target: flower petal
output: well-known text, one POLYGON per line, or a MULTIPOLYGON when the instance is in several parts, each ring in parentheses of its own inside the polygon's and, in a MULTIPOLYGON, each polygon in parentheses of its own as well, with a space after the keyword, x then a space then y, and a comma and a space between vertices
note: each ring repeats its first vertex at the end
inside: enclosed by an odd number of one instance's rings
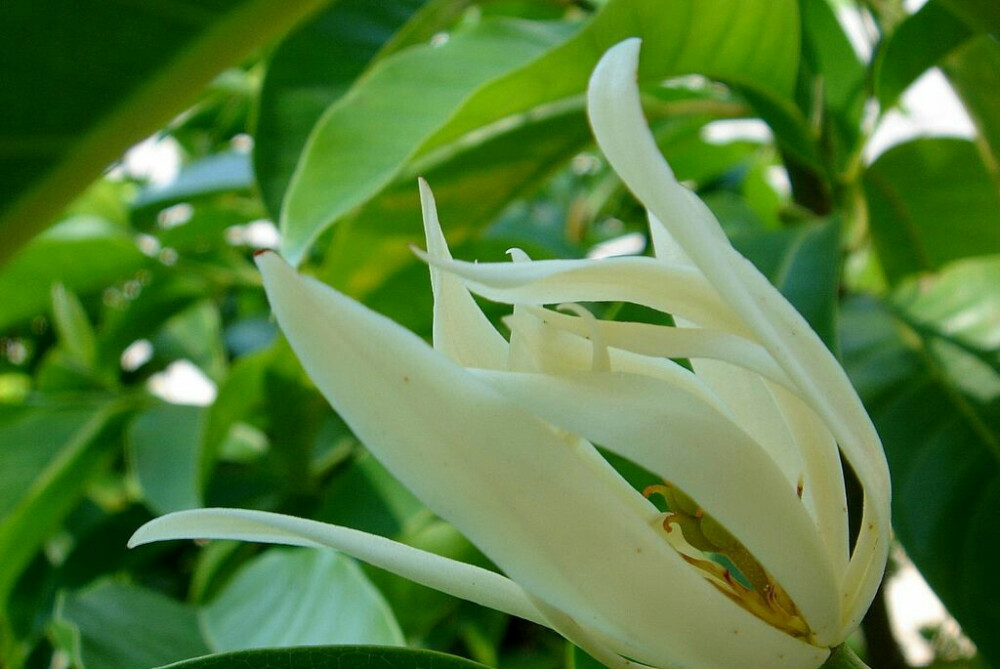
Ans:
MULTIPOLYGON (((592 75, 588 92, 588 111, 598 144, 621 179, 664 226, 754 335, 798 386, 801 393, 827 424, 864 487, 868 521, 880 536, 875 552, 856 552, 852 559, 862 563, 851 568, 856 572, 881 571, 887 551, 890 493, 887 463, 876 432, 844 372, 806 322, 757 269, 732 249, 714 216, 695 195, 678 184, 657 148, 643 116, 635 74, 637 69, 640 41, 631 38, 607 51, 592 75)), ((861 579, 859 599, 870 601, 877 587, 878 578, 861 579)))
POLYGON ((598 260, 545 260, 517 263, 472 263, 437 259, 414 251, 428 262, 463 278, 468 288, 475 293, 493 301, 511 304, 556 304, 568 302, 625 301, 643 305, 664 312, 680 315, 700 325, 745 334, 746 330, 696 268, 665 264, 654 259, 641 257, 615 257, 598 260))
POLYGON ((562 330, 584 337, 588 337, 590 328, 596 328, 606 345, 646 356, 694 359, 705 358, 719 360, 756 373, 794 390, 794 386, 765 350, 758 344, 728 332, 703 328, 685 328, 660 326, 643 323, 600 321, 591 324, 585 323, 580 319, 537 307, 527 307, 533 315, 562 330))
POLYGON ((413 581, 457 597, 545 625, 545 619, 518 585, 500 574, 418 549, 375 535, 344 527, 278 514, 251 510, 210 508, 177 512, 157 518, 140 527, 129 541, 129 548, 156 541, 180 539, 226 539, 334 549, 413 581))
POLYGON ((840 582, 810 516, 769 456, 740 428, 697 397, 658 379, 622 373, 523 374, 482 370, 474 372, 476 376, 556 426, 582 436, 629 459, 678 486, 741 541, 792 597, 816 635, 817 642, 824 645, 839 632, 840 582))
POLYGON ((694 572, 654 530, 655 510, 641 516, 625 496, 641 497, 595 462, 587 443, 561 438, 546 424, 424 344, 417 336, 316 281, 300 277, 273 253, 257 258, 277 320, 311 377, 357 435, 390 470, 435 512, 454 524, 525 590, 571 616, 577 623, 606 639, 616 652, 655 666, 773 667, 783 655, 788 666, 817 667, 827 652, 788 636, 734 605, 694 572), (675 602, 683 602, 685 616, 666 613, 675 602))
MULTIPOLYGON (((491 324, 482 312, 461 280, 431 264, 430 271, 434 303, 433 326, 433 339, 434 347, 462 366, 498 369, 504 369, 508 358, 508 345, 504 338, 491 324)), ((434 258, 448 260, 452 258, 440 226, 433 195, 427 182, 421 178, 419 185, 428 255, 434 258)))

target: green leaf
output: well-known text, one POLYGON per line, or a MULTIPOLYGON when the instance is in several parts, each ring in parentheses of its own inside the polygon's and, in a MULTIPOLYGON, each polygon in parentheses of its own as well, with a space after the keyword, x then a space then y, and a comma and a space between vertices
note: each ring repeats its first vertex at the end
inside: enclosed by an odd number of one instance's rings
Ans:
POLYGON ((966 140, 947 138, 917 139, 894 147, 883 154, 866 171, 863 181, 868 203, 870 229, 879 258, 889 280, 893 284, 909 273, 934 270, 949 261, 966 257, 1000 252, 1000 194, 986 170, 974 145, 966 140))
POLYGON ((1000 397, 1000 290, 1000 256, 969 259, 951 264, 939 274, 905 282, 894 293, 897 314, 925 340, 926 346, 958 389, 985 405, 1000 397))
POLYGON ((531 24, 489 21, 468 32, 458 34, 441 47, 417 46, 381 62, 354 88, 325 113, 311 135, 289 188, 282 213, 283 252, 292 262, 299 262, 315 237, 339 217, 386 186, 424 140, 450 117, 456 107, 476 88, 484 82, 530 60, 552 45, 561 32, 531 24))
POLYGON ((92 369, 96 363, 97 351, 95 331, 78 297, 59 283, 52 286, 52 309, 54 325, 62 347, 72 359, 84 369, 92 369))
POLYGON ((0 603, 5 601, 13 584, 43 543, 58 526, 79 500, 92 476, 107 464, 110 458, 119 449, 118 424, 127 404, 123 402, 101 406, 0 408, 0 556, 0 603))
POLYGON ((40 236, 13 258, 0 268, 0 295, 4 296, 0 303, 0 331, 48 310, 53 283, 60 283, 67 289, 79 295, 86 295, 132 275, 147 264, 148 260, 138 249, 130 236, 120 227, 94 217, 74 217, 59 224, 40 236))
POLYGON ((57 644, 70 654, 77 669, 143 669, 207 654, 210 650, 200 636, 195 608, 179 603, 149 589, 117 583, 106 579, 81 592, 66 594, 60 599, 53 628, 57 644))
POLYGON ((974 34, 968 25, 961 19, 942 0, 929 0, 921 9, 903 21, 880 47, 874 66, 874 82, 877 96, 884 110, 895 104, 901 94, 925 71, 936 64, 955 48, 974 34))
POLYGON ((978 131, 977 145, 982 155, 984 163, 992 176, 995 187, 1000 190, 1000 45, 994 36, 982 35, 967 42, 944 61, 943 70, 959 95, 978 131))
POLYGON ((804 0, 801 4, 804 49, 813 71, 822 78, 825 106, 845 117, 852 118, 861 111, 859 104, 863 99, 866 71, 854 50, 828 0, 804 0))
POLYGON ((152 340, 157 356, 165 360, 184 358, 194 363, 213 381, 218 381, 224 377, 227 365, 225 348, 223 342, 221 316, 215 304, 208 300, 202 300, 173 316, 165 323, 163 328, 152 340))
POLYGON ((806 319, 831 351, 837 352, 836 311, 840 281, 841 258, 840 245, 840 221, 832 218, 823 222, 801 226, 793 230, 737 229, 729 232, 733 246, 756 265, 806 319))
POLYGON ((704 0, 675 0, 667 12, 661 0, 610 0, 598 15, 569 39, 537 24, 485 21, 470 30, 453 35, 442 47, 416 47, 378 64, 324 115, 311 137, 286 197, 282 218, 285 256, 298 263, 318 234, 385 187, 411 159, 431 155, 473 131, 557 101, 583 94, 590 72, 605 49, 635 34, 645 38, 640 76, 645 81, 659 81, 669 76, 695 72, 721 78, 771 99, 773 110, 788 111, 778 97, 790 90, 797 64, 798 20, 795 2, 727 2, 726 6, 704 0), (764 25, 779 38, 763 44, 757 38, 764 25))
POLYGON ((6 176, 0 186, 0 263, 46 226, 63 207, 129 147, 153 133, 193 102, 203 86, 222 70, 236 64, 323 4, 323 0, 293 0, 277 3, 266 0, 228 0, 217 2, 162 3, 146 0, 115 7, 98 0, 65 3, 59 0, 3 3, 0 16, 6 35, 0 53, 7 75, 0 91, 0 107, 6 111, 0 142, 0 171, 6 176))
POLYGON ((158 514, 203 506, 201 493, 203 485, 199 475, 199 466, 201 455, 201 424, 204 410, 200 407, 162 404, 140 413, 130 425, 127 433, 131 468, 144 494, 146 504, 158 514))
POLYGON ((174 180, 164 185, 148 186, 140 191, 132 206, 134 210, 158 210, 175 204, 204 198, 223 193, 247 192, 253 187, 253 176, 249 154, 237 151, 226 151, 205 157, 184 166, 174 180))
POLYGON ((995 576, 995 556, 1000 548, 1000 526, 994 521, 1000 504, 1000 404, 995 396, 988 403, 964 393, 963 368, 947 357, 956 355, 956 341, 968 346, 967 334, 990 330, 997 333, 996 258, 971 273, 966 264, 946 268, 925 298, 917 283, 900 287, 888 309, 871 301, 853 300, 843 309, 841 334, 845 365, 873 418, 886 450, 893 481, 893 527, 898 539, 947 608, 991 664, 1000 661, 1000 644, 995 633, 1000 621, 1000 613, 991 589, 982 586, 995 576), (959 330, 954 342, 948 343, 949 330, 959 330), (960 282, 964 289, 952 290, 960 282))
POLYGON ((368 0, 340 0, 285 38, 270 57, 258 102, 254 155, 254 168, 264 201, 275 220, 279 217, 283 198, 296 164, 311 130, 328 106, 338 99, 405 22, 427 0, 395 0, 373 3, 368 0))
MULTIPOLYGON (((457 243, 479 232, 494 220, 514 200, 527 194, 553 172, 593 142, 582 107, 576 106, 568 110, 534 118, 477 144, 454 151, 422 172, 433 190, 442 224, 452 242, 457 243)), ((357 298, 368 295, 396 271, 417 264, 409 245, 423 243, 420 203, 415 174, 409 169, 398 181, 338 226, 325 260, 324 280, 357 298)))
POLYGON ((1000 6, 992 0, 939 0, 957 16, 967 23, 971 29, 977 32, 985 32, 1000 36, 1000 6))
POLYGON ((484 669, 482 665, 466 659, 433 651, 372 646, 335 646, 247 651, 215 655, 170 665, 170 669, 289 669, 484 669))
POLYGON ((271 647, 288 647, 329 643, 356 644, 404 645, 405 641, 392 613, 382 597, 353 560, 333 551, 310 549, 271 549, 246 564, 214 599, 200 611, 201 626, 211 647, 223 651, 271 647))

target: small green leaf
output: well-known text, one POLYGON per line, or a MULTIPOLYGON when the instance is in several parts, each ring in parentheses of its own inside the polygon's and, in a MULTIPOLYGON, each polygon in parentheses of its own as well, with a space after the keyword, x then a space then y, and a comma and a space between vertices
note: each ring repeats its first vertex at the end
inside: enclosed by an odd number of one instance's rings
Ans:
POLYGON ((204 410, 200 407, 163 404, 149 409, 137 416, 130 426, 127 433, 131 468, 144 493, 145 503, 158 514, 203 506, 201 493, 202 485, 199 474, 202 423, 204 410))
POLYGON ((96 338, 93 327, 82 305, 76 295, 64 287, 60 282, 52 286, 52 308, 54 325, 62 346, 72 359, 84 369, 92 369, 96 361, 96 338))
POLYGON ((74 217, 59 224, 40 236, 0 268, 0 329, 4 329, 48 310, 53 283, 60 283, 67 289, 79 295, 85 295, 102 289, 115 282, 128 277, 147 264, 148 260, 139 250, 132 239, 124 229, 101 219, 90 217, 74 217))
POLYGON ((353 560, 333 551, 312 549, 270 549, 244 566, 215 598, 200 611, 201 626, 211 647, 223 651, 273 647, 288 647, 328 643, 404 645, 403 636, 388 605, 353 560))
POLYGON ((1000 252, 1000 193, 985 168, 973 143, 966 140, 947 138, 927 138, 898 145, 880 156, 866 171, 863 181, 868 202, 870 230, 882 265, 890 282, 894 284, 909 273, 935 270, 949 261, 966 257, 1000 252))
POLYGON ((119 421, 128 405, 123 401, 116 404, 54 408, 3 408, 0 412, 0 556, 0 603, 5 601, 13 584, 43 543, 58 526, 79 500, 92 475, 104 467, 120 446, 119 421))
POLYGON ((173 664, 168 669, 287 669, 484 669, 484 666, 466 659, 433 651, 373 646, 333 646, 247 651, 221 654, 173 664))
POLYGON ((196 613, 193 607, 170 599, 156 592, 141 587, 121 584, 105 579, 82 591, 63 595, 59 603, 55 623, 57 644, 69 653, 78 669, 143 669, 210 653, 200 635, 196 613))

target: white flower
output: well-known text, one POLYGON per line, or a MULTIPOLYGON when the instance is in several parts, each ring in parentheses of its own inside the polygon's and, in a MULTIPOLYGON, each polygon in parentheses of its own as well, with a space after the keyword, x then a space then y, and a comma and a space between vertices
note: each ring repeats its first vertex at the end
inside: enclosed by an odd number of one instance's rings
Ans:
POLYGON ((643 119, 635 77, 640 43, 633 38, 609 50, 592 76, 587 104, 596 138, 614 169, 648 210, 657 258, 532 262, 518 252, 513 263, 473 264, 451 260, 426 183, 421 190, 435 304, 434 349, 398 325, 312 279, 301 277, 272 252, 257 258, 279 324, 314 382, 369 449, 430 508, 461 530, 503 570, 506 577, 352 530, 263 512, 211 509, 184 512, 157 519, 138 530, 131 544, 174 538, 227 538, 332 547, 430 586, 552 627, 610 666, 816 668, 860 621, 882 577, 889 540, 889 480, 880 440, 843 371, 805 321, 751 264, 734 251, 705 204, 678 183, 660 154, 643 119), (580 301, 629 301, 674 314, 678 328, 599 320, 572 304, 562 313, 541 306, 580 301), (593 447, 595 443, 663 477, 664 484, 645 491, 665 496, 672 513, 661 513, 648 497, 630 487, 593 447), (841 455, 850 463, 865 489, 864 518, 851 556, 841 455), (514 305, 509 342, 489 324, 468 291, 514 305), (738 570, 723 569, 718 555, 728 557, 738 570), (672 361, 689 358, 695 373, 672 361))

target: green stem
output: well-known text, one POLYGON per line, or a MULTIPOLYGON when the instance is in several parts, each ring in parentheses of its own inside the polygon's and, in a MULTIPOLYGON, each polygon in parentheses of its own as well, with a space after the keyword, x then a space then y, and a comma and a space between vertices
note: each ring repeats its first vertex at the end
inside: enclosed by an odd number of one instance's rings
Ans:
POLYGON ((870 669, 851 649, 847 644, 843 644, 833 649, 830 656, 820 669, 870 669))

